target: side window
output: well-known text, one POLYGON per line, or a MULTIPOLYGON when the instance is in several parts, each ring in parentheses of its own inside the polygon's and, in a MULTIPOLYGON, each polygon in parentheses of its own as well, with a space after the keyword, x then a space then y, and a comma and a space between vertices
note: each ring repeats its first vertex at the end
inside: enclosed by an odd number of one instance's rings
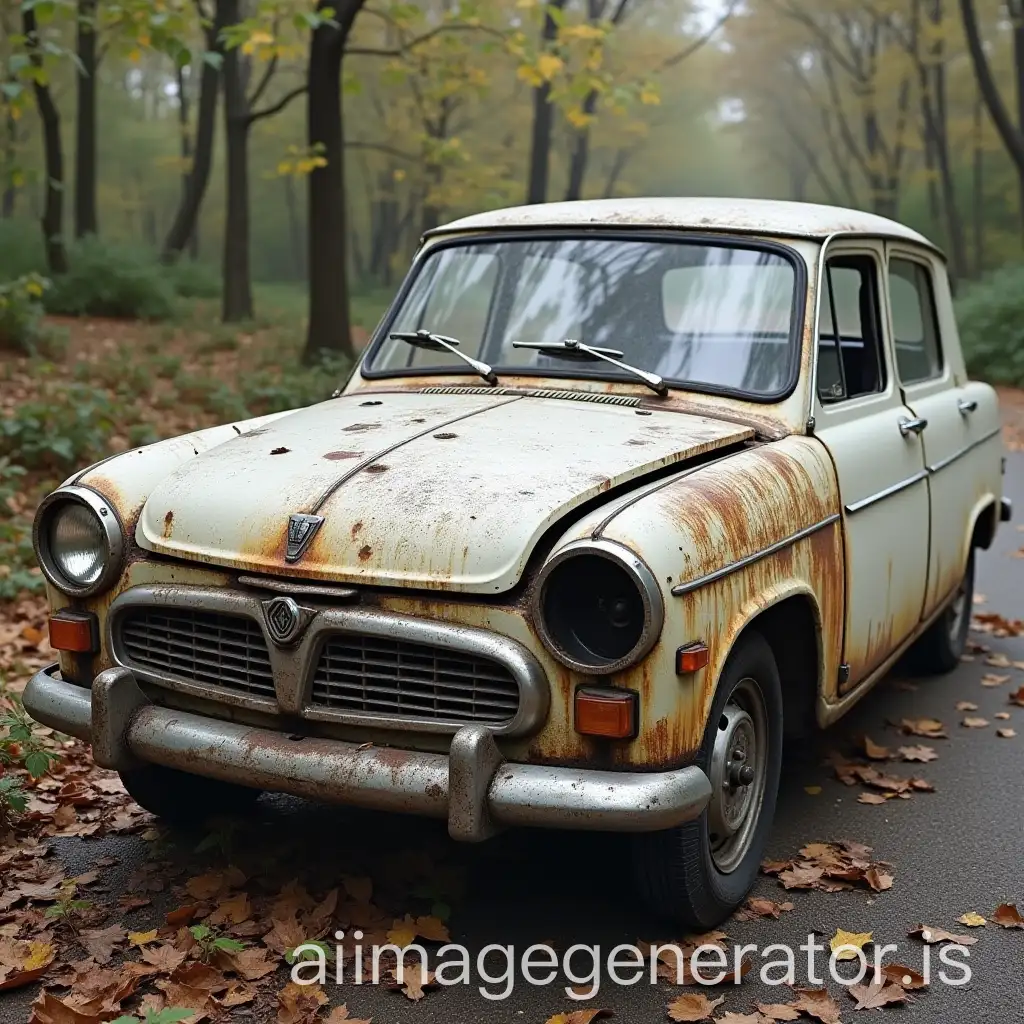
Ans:
POLYGON ((884 390, 885 374, 881 343, 881 324, 877 267, 874 259, 866 255, 836 256, 826 261, 824 282, 820 292, 817 387, 822 403, 834 402, 884 390))
POLYGON ((930 270, 922 264, 904 259, 891 259, 889 266, 889 286, 896 360, 901 383, 909 384, 937 377, 942 373, 942 357, 930 270))

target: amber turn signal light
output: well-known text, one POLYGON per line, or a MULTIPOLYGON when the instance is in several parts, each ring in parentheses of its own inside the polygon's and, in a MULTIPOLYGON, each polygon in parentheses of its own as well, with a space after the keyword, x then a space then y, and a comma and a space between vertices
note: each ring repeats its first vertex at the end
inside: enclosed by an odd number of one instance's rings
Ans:
POLYGON ((676 649, 676 673, 681 676, 699 671, 708 665, 710 658, 709 648, 702 642, 696 642, 676 649))
POLYGON ((620 690, 611 688, 581 687, 575 693, 575 728, 580 734, 616 739, 630 739, 636 737, 638 717, 638 695, 634 691, 620 690))
POLYGON ((62 610, 51 616, 49 620, 49 639, 51 645, 55 650, 78 653, 92 653, 98 649, 98 626, 96 616, 91 613, 62 610))

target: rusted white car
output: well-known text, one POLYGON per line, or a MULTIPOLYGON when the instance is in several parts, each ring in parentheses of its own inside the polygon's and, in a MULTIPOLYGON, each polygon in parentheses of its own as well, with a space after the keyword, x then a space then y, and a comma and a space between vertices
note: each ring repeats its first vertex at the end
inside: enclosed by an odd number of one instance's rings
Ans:
POLYGON ((976 548, 987 547, 1010 506, 1001 496, 1001 444, 994 391, 966 377, 942 255, 923 236, 878 216, 819 206, 763 201, 640 199, 537 206, 472 216, 432 232, 348 385, 316 407, 198 432, 114 457, 76 474, 41 504, 35 538, 52 605, 51 636, 61 660, 32 679, 24 703, 40 722, 91 741, 97 763, 117 770, 141 805, 172 818, 239 806, 262 789, 444 819, 453 838, 477 841, 508 825, 633 832, 638 885, 657 908, 698 929, 718 923, 743 899, 755 876, 774 812, 783 738, 836 721, 912 644, 926 669, 951 670, 966 644, 976 548))

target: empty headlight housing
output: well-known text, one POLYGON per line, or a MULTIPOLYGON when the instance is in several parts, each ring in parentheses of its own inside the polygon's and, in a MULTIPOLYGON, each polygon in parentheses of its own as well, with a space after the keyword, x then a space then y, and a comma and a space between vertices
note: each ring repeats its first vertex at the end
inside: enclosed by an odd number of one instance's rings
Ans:
POLYGON ((539 575, 534 594, 534 616, 541 638, 551 653, 568 667, 588 674, 607 674, 634 665, 651 649, 660 634, 664 619, 664 604, 658 584, 647 565, 629 549, 614 542, 602 540, 580 540, 567 545, 545 564, 539 575))
POLYGON ((73 596, 87 596, 102 591, 110 585, 120 572, 124 551, 124 537, 122 527, 114 510, 99 494, 87 488, 75 486, 66 486, 54 491, 43 500, 36 514, 33 535, 36 555, 44 575, 59 590, 73 596))

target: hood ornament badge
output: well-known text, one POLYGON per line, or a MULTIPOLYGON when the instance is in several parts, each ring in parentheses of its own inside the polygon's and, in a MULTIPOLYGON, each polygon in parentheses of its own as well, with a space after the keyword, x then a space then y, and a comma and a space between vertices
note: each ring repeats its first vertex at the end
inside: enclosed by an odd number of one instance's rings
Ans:
POLYGON ((289 646, 297 641, 311 621, 315 613, 313 609, 301 607, 292 597, 280 596, 261 602, 265 620, 271 638, 278 647, 289 646))
POLYGON ((324 517, 316 515, 304 514, 292 514, 289 518, 285 561, 289 563, 293 563, 299 560, 308 548, 324 521, 324 517))

